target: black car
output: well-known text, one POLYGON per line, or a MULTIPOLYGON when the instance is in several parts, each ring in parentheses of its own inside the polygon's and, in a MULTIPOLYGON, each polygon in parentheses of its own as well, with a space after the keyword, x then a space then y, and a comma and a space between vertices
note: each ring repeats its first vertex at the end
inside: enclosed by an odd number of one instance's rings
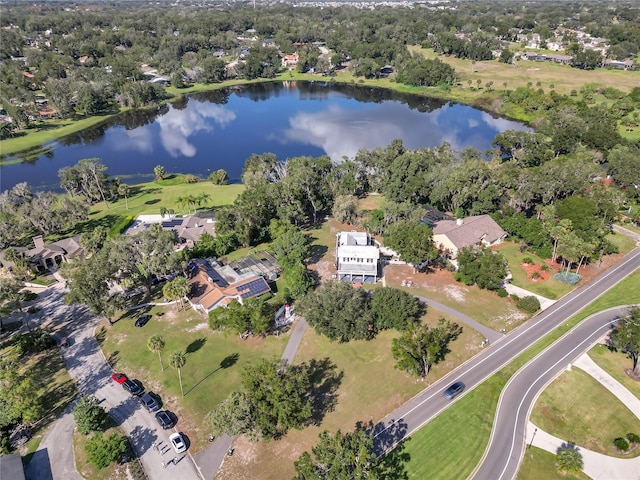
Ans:
POLYGON ((161 411, 156 412, 155 417, 159 424, 163 429, 167 429, 172 428, 175 424, 171 416, 168 412, 164 410, 159 410, 161 411))
POLYGON ((447 399, 452 399, 460 393, 462 392, 465 386, 462 382, 456 382, 451 385, 445 390, 444 395, 447 399))
POLYGON ((155 412, 161 409, 157 399, 150 393, 152 392, 148 392, 141 395, 140 399, 144 407, 150 412, 155 412))
POLYGON ((142 327, 150 320, 152 316, 149 314, 144 314, 137 318, 135 322, 135 327, 142 327))
POLYGON ((144 393, 144 389, 141 384, 137 381, 129 379, 126 379, 122 384, 123 389, 129 392, 131 395, 138 396, 142 395, 144 393))

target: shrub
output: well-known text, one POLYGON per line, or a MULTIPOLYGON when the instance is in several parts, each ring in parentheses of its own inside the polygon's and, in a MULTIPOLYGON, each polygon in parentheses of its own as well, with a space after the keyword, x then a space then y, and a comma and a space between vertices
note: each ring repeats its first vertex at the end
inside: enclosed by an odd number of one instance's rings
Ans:
POLYGON ((547 264, 543 263, 541 266, 541 271, 546 272, 550 270, 550 268, 547 264))
POLYGON ((185 174, 183 178, 185 183, 190 183, 188 184, 196 183, 199 181, 198 177, 192 174, 185 174))
POLYGON ((619 437, 614 440, 614 446, 619 450, 624 452, 628 451, 629 448, 629 444, 625 438, 619 437))
POLYGON ((55 345, 55 341, 48 333, 43 330, 38 328, 31 331, 20 336, 18 343, 18 347, 21 353, 36 353, 41 352, 55 345))
POLYGON ((35 293, 27 290, 21 293, 22 300, 23 302, 27 302, 32 301, 38 298, 38 295, 35 293))
POLYGON ((228 183, 228 176, 227 172, 223 169, 220 169, 213 172, 208 176, 208 180, 212 182, 213 184, 218 185, 227 185, 228 183))
POLYGON ((497 292, 499 297, 504 298, 508 296, 508 292, 503 288, 501 288, 497 290, 497 292))
POLYGON ((571 285, 575 285, 582 279, 581 275, 572 272, 568 273, 556 273, 554 276, 555 279, 564 283, 571 285))
POLYGON ((532 279, 538 279, 542 276, 541 275, 538 271, 534 271, 531 276, 532 279))
POLYGON ((111 434, 105 438, 101 432, 93 435, 91 439, 86 443, 85 447, 88 461, 94 464, 99 469, 106 467, 112 462, 118 460, 124 452, 126 448, 126 438, 116 433, 111 434))
POLYGON ((626 437, 629 442, 632 443, 640 443, 640 436, 634 433, 628 433, 626 437))
POLYGON ((529 257, 525 257, 522 259, 522 263, 526 265, 533 265, 535 264, 531 258, 529 257))
POLYGON ((516 301, 516 302, 520 300, 520 297, 516 294, 511 294, 510 297, 512 300, 516 301))
POLYGON ((540 309, 540 303, 537 297, 533 296, 526 296, 516 302, 517 307, 525 311, 530 313, 534 313, 540 309))

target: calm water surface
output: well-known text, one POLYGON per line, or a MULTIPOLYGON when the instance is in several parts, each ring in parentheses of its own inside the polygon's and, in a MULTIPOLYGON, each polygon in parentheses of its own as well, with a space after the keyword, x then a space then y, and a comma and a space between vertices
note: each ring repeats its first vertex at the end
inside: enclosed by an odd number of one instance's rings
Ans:
POLYGON ((152 180, 154 166, 162 164, 167 172, 192 173, 206 177, 212 171, 222 168, 229 173, 231 181, 238 182, 246 159, 253 153, 273 152, 282 160, 301 155, 319 156, 325 154, 337 162, 346 157, 352 158, 360 148, 370 149, 387 146, 392 140, 400 138, 408 149, 437 146, 447 141, 457 151, 469 146, 484 152, 489 148, 495 135, 507 129, 529 130, 524 124, 497 117, 470 107, 417 96, 399 94, 391 91, 350 85, 331 85, 327 83, 284 82, 255 85, 193 95, 151 112, 128 112, 99 126, 46 145, 47 153, 26 163, 0 166, 0 189, 4 190, 24 180, 39 189, 59 189, 58 170, 85 158, 98 157, 108 166, 107 174, 119 177, 128 184, 152 180))

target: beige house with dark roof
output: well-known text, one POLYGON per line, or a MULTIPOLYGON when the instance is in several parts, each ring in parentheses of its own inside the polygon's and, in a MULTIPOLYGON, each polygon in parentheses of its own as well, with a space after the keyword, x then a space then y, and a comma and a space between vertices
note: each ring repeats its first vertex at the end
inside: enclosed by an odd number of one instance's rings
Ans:
MULTIPOLYGON (((33 238, 34 248, 22 247, 14 247, 17 252, 24 256, 31 268, 39 272, 45 272, 57 268, 61 263, 70 261, 73 257, 84 253, 84 248, 80 243, 79 236, 70 237, 51 243, 45 243, 42 236, 37 236, 33 238)), ((14 265, 3 257, 1 262, 8 267, 14 265)))
POLYGON ((437 222, 433 228, 433 240, 436 247, 445 252, 453 259, 457 257, 459 250, 465 247, 476 245, 492 246, 500 243, 506 238, 507 234, 489 215, 479 215, 455 220, 444 220, 437 222))

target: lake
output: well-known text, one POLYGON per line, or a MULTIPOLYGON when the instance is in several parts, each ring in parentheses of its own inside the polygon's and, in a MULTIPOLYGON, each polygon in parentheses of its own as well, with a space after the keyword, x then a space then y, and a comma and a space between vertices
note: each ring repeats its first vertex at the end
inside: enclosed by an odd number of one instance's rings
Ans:
POLYGON ((227 171, 232 182, 239 182, 245 160, 253 153, 274 152, 281 161, 291 157, 328 155, 335 162, 354 157, 358 150, 387 146, 392 140, 400 138, 408 149, 438 146, 447 141, 456 151, 472 146, 484 154, 497 133, 508 129, 531 130, 523 124, 505 119, 471 107, 420 96, 401 94, 388 90, 352 85, 335 85, 328 82, 284 82, 259 84, 190 95, 151 111, 127 112, 98 126, 45 145, 44 153, 25 162, 0 166, 0 190, 5 190, 22 181, 28 182, 35 189, 59 189, 58 169, 77 163, 80 159, 97 157, 108 166, 107 173, 131 184, 153 180, 153 167, 161 164, 167 172, 196 174, 206 178, 210 172, 223 168, 227 171))

